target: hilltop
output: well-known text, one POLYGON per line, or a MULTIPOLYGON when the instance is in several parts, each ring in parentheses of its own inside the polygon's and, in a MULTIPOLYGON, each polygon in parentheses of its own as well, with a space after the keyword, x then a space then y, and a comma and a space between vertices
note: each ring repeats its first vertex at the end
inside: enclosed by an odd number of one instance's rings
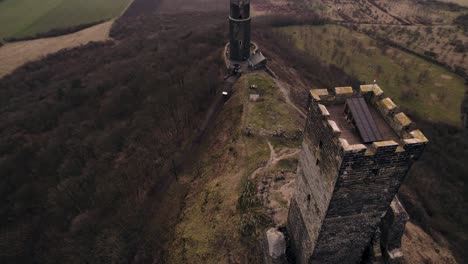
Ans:
MULTIPOLYGON (((411 170, 399 193, 411 219, 403 239, 404 253, 413 263, 464 263, 467 228, 464 193, 467 177, 468 137, 460 122, 465 87, 463 77, 467 69, 465 20, 466 2, 459 0, 458 4, 415 0, 386 1, 268 0, 252 2, 254 11, 253 38, 268 59, 268 65, 280 77, 276 79, 262 72, 243 75, 235 84, 230 98, 210 115, 210 107, 225 87, 222 51, 227 39, 227 6, 215 0, 165 1, 136 0, 116 22, 108 22, 100 38, 86 38, 76 47, 58 51, 23 65, 0 79, 0 176, 1 203, 0 258, 1 263, 178 263, 185 262, 224 263, 258 263, 262 249, 258 243, 267 225, 284 226, 298 162, 309 89, 368 84, 375 79, 417 124, 430 140, 425 153, 411 170), (258 100, 250 99, 251 94, 259 95, 258 100)), ((37 52, 38 42, 49 44, 41 39, 28 43, 37 52)))

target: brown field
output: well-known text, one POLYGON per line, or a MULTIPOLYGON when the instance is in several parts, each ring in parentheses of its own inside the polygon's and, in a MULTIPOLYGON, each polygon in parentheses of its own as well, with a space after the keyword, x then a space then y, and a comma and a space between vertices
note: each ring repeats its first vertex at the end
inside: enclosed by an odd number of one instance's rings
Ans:
POLYGON ((253 17, 254 16, 266 15, 275 14, 290 14, 294 12, 297 5, 291 1, 285 0, 256 0, 258 1, 251 2, 251 8, 253 17))
POLYGON ((229 1, 209 0, 196 0, 192 1, 188 0, 170 0, 168 1, 162 1, 160 8, 161 12, 183 12, 196 11, 200 12, 203 11, 227 11, 229 7, 229 1))
POLYGON ((272 0, 262 0, 253 4, 256 14, 288 14, 292 9, 297 16, 306 16, 311 12, 335 22, 345 24, 353 29, 366 34, 373 38, 388 41, 401 48, 436 61, 462 76, 468 72, 468 33, 456 20, 464 14, 468 13, 467 0, 450 1, 414 0, 357 0, 353 1, 347 0, 300 0, 296 1, 272 0))
MULTIPOLYGON (((6 44, 0 48, 0 61, 3 61, 0 65, 0 78, 12 72, 17 68, 28 62, 40 59, 43 57, 63 49, 76 47, 92 41, 104 41, 109 39, 109 33, 114 21, 113 20, 73 33, 58 37, 47 38, 28 41, 23 41, 6 44)), ((137 16, 154 13, 160 10, 163 12, 179 12, 202 11, 219 11, 228 9, 228 4, 224 2, 213 0, 203 0, 193 1, 183 0, 165 1, 161 4, 155 1, 141 0, 136 0, 127 8, 124 15, 128 17, 137 16)))
POLYGON ((10 43, 6 44, 0 48, 0 61, 3 61, 0 65, 0 78, 12 72, 20 66, 30 61, 34 61, 63 49, 70 48, 86 44, 91 41, 104 41, 109 39, 109 34, 113 21, 110 21, 85 29, 75 33, 57 37, 10 43))
POLYGON ((388 39, 397 44, 419 54, 424 54, 430 52, 434 52, 436 60, 449 66, 454 70, 457 66, 468 70, 468 59, 467 54, 468 48, 463 47, 468 45, 468 35, 463 34, 460 29, 453 25, 432 25, 428 26, 420 25, 410 25, 406 26, 396 25, 387 25, 383 26, 375 25, 358 25, 357 30, 368 34, 369 36, 381 39, 388 39))
MULTIPOLYGON (((335 21, 343 21, 363 24, 390 24, 394 25, 411 24, 450 24, 458 12, 452 9, 447 5, 441 2, 429 2, 409 0, 306 0, 294 1, 278 0, 261 0, 253 3, 255 9, 260 9, 264 12, 274 11, 276 14, 282 10, 277 8, 277 6, 288 6, 287 13, 292 11, 297 14, 311 11, 335 21)), ((447 2, 461 2, 466 0, 458 1, 444 1, 447 2)), ((463 5, 462 3, 457 3, 463 5)))

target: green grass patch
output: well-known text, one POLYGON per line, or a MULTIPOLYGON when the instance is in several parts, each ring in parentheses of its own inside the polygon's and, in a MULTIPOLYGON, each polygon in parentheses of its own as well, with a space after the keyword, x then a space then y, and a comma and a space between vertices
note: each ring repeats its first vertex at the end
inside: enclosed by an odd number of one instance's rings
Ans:
POLYGON ((297 134, 297 138, 293 138, 277 137, 274 136, 269 139, 272 144, 274 148, 286 147, 291 148, 300 148, 302 144, 302 132, 298 130, 297 134))
POLYGON ((248 177, 244 177, 241 186, 238 202, 238 209, 240 213, 240 221, 239 228, 241 241, 245 247, 249 249, 250 252, 249 263, 259 263, 261 259, 261 249, 258 242, 260 237, 267 226, 273 224, 270 218, 267 214, 261 202, 257 196, 257 186, 254 180, 249 180, 248 177))
POLYGON ((212 249, 220 246, 216 244, 223 239, 223 230, 231 230, 239 225, 239 218, 237 215, 229 217, 229 220, 225 216, 226 210, 221 208, 229 195, 220 184, 213 183, 209 183, 190 201, 192 201, 184 211, 184 221, 176 227, 179 238, 173 248, 177 251, 171 253, 171 263, 185 263, 190 260, 195 261, 210 260, 204 263, 217 263, 222 254, 218 254, 212 249))
POLYGON ((460 107, 464 92, 464 80, 460 77, 442 67, 433 64, 411 54, 392 48, 382 47, 374 40, 365 35, 337 25, 313 26, 290 26, 277 29, 279 34, 281 34, 299 49, 320 58, 327 63, 336 65, 348 73, 367 83, 372 83, 377 76, 378 84, 384 89, 385 93, 404 109, 434 122, 442 122, 453 125, 460 125, 460 107))
POLYGON ((246 147, 246 153, 248 158, 245 165, 246 173, 250 175, 252 173, 258 168, 267 163, 270 157, 270 150, 266 142, 263 138, 255 136, 255 137, 244 137, 244 143, 246 147))
POLYGON ((298 160, 296 159, 283 159, 278 162, 277 167, 280 170, 286 172, 296 172, 298 163, 298 160))
POLYGON ((34 0, 4 0, 0 2, 0 39, 10 37, 19 37, 32 36, 39 33, 43 33, 55 28, 65 28, 82 24, 105 20, 119 16, 122 11, 131 3, 131 0, 44 0, 40 1, 34 0))
POLYGON ((279 129, 284 130, 291 133, 297 130, 302 126, 297 117, 298 115, 292 107, 287 104, 278 87, 274 84, 273 80, 264 74, 254 73, 246 76, 247 86, 256 85, 256 89, 246 88, 247 92, 246 99, 251 94, 259 94, 260 96, 259 100, 255 102, 249 102, 247 117, 247 124, 252 126, 256 130, 260 130, 275 131, 279 129))

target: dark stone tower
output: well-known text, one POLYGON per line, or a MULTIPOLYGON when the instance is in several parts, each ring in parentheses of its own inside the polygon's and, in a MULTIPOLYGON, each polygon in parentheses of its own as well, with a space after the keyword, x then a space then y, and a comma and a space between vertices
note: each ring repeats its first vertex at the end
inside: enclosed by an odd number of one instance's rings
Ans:
POLYGON ((362 85, 358 98, 351 87, 336 88, 331 94, 327 89, 314 90, 310 92, 309 112, 304 133, 303 146, 300 161, 295 193, 291 201, 287 227, 298 264, 312 263, 329 264, 352 264, 359 263, 365 249, 370 243, 375 231, 389 207, 414 160, 420 157, 428 141, 421 131, 414 129, 414 125, 408 117, 400 111, 390 98, 385 97, 383 91, 376 85, 362 85))
POLYGON ((251 19, 250 14, 250 0, 230 0, 230 14, 229 18, 230 22, 230 46, 229 51, 230 55, 230 59, 236 61, 244 61, 248 59, 250 54, 250 42, 251 38, 250 34, 250 23, 251 19))

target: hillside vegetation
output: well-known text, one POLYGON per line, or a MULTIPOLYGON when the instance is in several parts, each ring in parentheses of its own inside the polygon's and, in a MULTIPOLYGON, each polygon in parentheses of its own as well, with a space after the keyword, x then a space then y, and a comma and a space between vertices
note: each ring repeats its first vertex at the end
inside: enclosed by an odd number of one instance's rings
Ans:
POLYGON ((464 77, 468 77, 468 59, 466 55, 468 48, 468 42, 465 18, 468 12, 468 3, 464 0, 397 0, 358 0, 354 1, 344 0, 301 0, 285 3, 280 0, 267 0, 253 3, 254 9, 260 13, 272 13, 298 17, 308 17, 312 11, 334 23, 345 25, 352 29, 366 34, 373 38, 378 39, 431 61, 435 62, 464 77))
MULTIPOLYGON (((187 172, 184 178, 191 183, 191 190, 186 200, 186 205, 176 231, 176 236, 169 249, 168 263, 261 263, 263 254, 259 246, 265 227, 273 225, 274 215, 268 208, 268 199, 262 200, 258 195, 258 189, 267 177, 293 170, 297 162, 291 149, 297 152, 302 140, 301 133, 303 123, 295 109, 287 103, 278 86, 265 74, 255 73, 246 75, 239 79, 234 88, 234 94, 225 105, 223 110, 214 124, 201 150, 202 154, 193 169, 187 172), (260 94, 259 99, 255 102, 248 99, 250 94, 260 94), (274 155, 286 152, 291 154, 283 157, 274 155), (250 89, 250 85, 257 85, 257 89, 250 89)), ((279 191, 270 199, 282 202, 282 214, 286 215, 289 197, 284 197, 279 191)), ((286 178, 278 176, 276 182, 284 182, 286 178)))
POLYGON ((163 245, 169 238, 186 191, 177 181, 177 173, 186 156, 199 123, 222 80, 220 52, 223 42, 221 16, 173 15, 121 20, 112 29, 112 35, 118 42, 91 43, 83 47, 62 51, 39 61, 27 64, 0 81, 0 194, 3 198, 0 203, 0 263, 151 263, 162 257, 163 245), (193 28, 192 24, 203 25, 193 28))
MULTIPOLYGON (((466 165, 468 139, 466 130, 461 129, 460 110, 464 93, 464 83, 463 79, 441 67, 399 50, 381 45, 364 35, 336 25, 319 26, 301 25, 275 28, 276 36, 271 39, 280 46, 291 46, 297 50, 291 54, 303 52, 304 55, 322 59, 365 83, 369 83, 377 76, 380 84, 388 96, 392 97, 402 109, 412 117, 416 123, 427 136, 430 142, 421 160, 415 163, 402 187, 400 194, 413 222, 422 227, 440 245, 449 245, 459 263, 465 263, 468 258, 465 251, 468 226, 465 215, 466 208, 465 189, 468 169, 466 165)), ((434 260, 421 252, 417 254, 420 259, 429 263, 434 260)), ((297 71, 306 71, 312 68, 298 65, 297 71)), ((327 88, 337 86, 336 84, 324 83, 327 88)), ((302 88, 306 91, 311 86, 302 88)), ((304 101, 297 100, 298 105, 304 101)), ((327 80, 334 80, 327 77, 323 77, 327 80)))
POLYGON ((282 34, 288 41, 299 49, 318 57, 328 63, 333 64, 342 69, 347 73, 366 83, 372 83, 375 78, 380 86, 385 88, 385 93, 395 100, 397 104, 417 115, 422 116, 429 121, 446 123, 457 127, 460 123, 460 107, 464 94, 464 80, 440 66, 435 65, 411 54, 389 47, 370 38, 365 35, 340 26, 331 25, 321 26, 294 26, 279 28, 278 33, 282 34))
POLYGON ((40 33, 44 33, 54 29, 61 29, 84 24, 110 19, 118 16, 131 2, 131 0, 45 0, 41 1, 31 0, 4 0, 0 2, 0 39, 4 38, 33 36, 40 33))

